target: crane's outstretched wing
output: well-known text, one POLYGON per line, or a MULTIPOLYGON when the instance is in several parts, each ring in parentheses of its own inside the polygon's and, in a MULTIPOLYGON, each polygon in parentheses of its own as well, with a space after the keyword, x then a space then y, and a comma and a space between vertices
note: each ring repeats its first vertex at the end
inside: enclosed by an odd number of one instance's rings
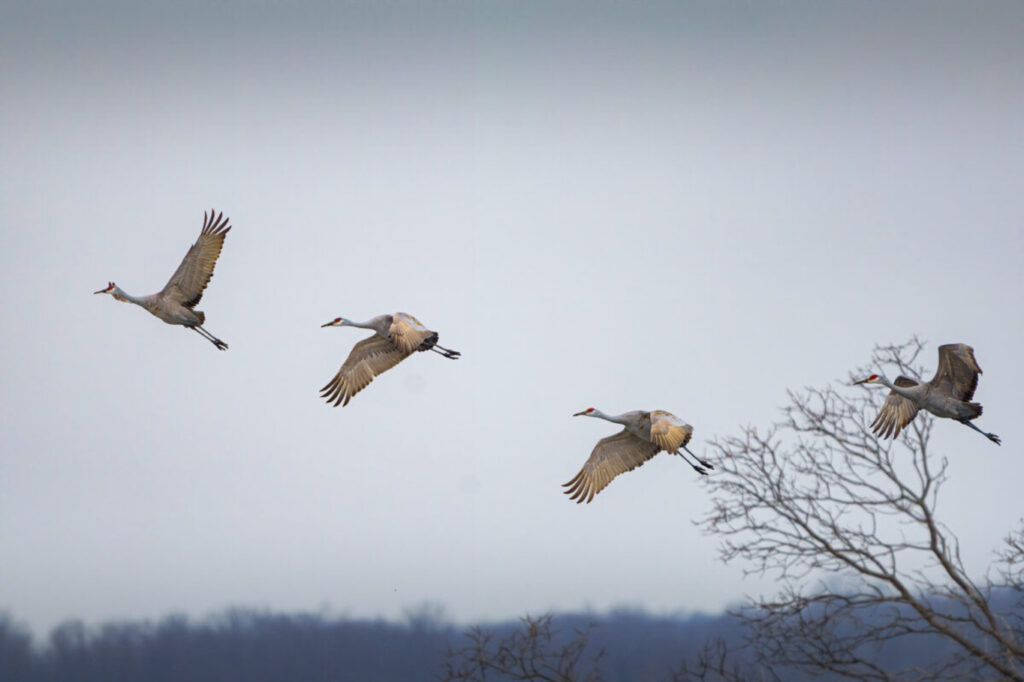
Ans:
POLYGON ((432 339, 433 343, 429 344, 428 348, 437 342, 438 335, 425 327, 414 317, 405 313, 394 313, 389 331, 390 339, 400 350, 410 353, 420 349, 424 342, 432 339))
POLYGON ((587 461, 577 475, 562 487, 568 488, 563 492, 578 503, 589 502, 617 476, 641 465, 660 451, 661 447, 655 443, 643 440, 625 429, 617 434, 601 439, 596 445, 587 461))
POLYGON ((690 441, 694 428, 672 414, 661 410, 655 410, 650 413, 651 423, 651 441, 670 453, 676 453, 680 447, 685 446, 690 441))
POLYGON ((410 355, 376 334, 357 343, 340 369, 331 381, 321 389, 321 396, 334 405, 347 405, 350 399, 372 382, 373 378, 394 366, 410 355))
POLYGON ((192 308, 200 302, 203 292, 212 276, 216 262, 221 252, 226 235, 231 228, 222 213, 215 215, 212 209, 208 216, 204 211, 204 224, 199 236, 165 286, 161 293, 179 301, 185 307, 192 308))
POLYGON ((978 376, 982 371, 976 361, 972 347, 962 343, 942 345, 938 348, 939 362, 936 374, 930 383, 934 387, 948 392, 961 401, 968 402, 973 398, 978 382, 978 376))
MULTIPOLYGON (((883 438, 897 437, 902 429, 906 427, 915 417, 918 411, 917 406, 909 399, 891 390, 871 426, 876 436, 883 438)), ((897 386, 904 387, 917 386, 917 381, 903 376, 898 376, 893 383, 897 386)))

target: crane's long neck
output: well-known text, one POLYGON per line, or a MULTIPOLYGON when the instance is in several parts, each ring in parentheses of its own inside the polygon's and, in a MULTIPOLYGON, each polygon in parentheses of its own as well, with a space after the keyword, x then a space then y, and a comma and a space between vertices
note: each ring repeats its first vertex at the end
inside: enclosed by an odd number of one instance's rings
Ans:
POLYGON ((116 285, 111 293, 114 298, 118 300, 132 303, 148 309, 144 297, 135 297, 125 292, 116 285))
POLYGON ((349 326, 375 330, 379 330, 380 327, 378 317, 364 322, 359 322, 343 318, 342 321, 341 326, 349 326))
POLYGON ((358 322, 350 320, 346 318, 342 318, 341 326, 349 326, 374 330, 381 336, 387 337, 391 324, 390 316, 378 316, 364 322, 358 322))
POLYGON ((627 421, 624 415, 609 415, 595 408, 589 416, 600 418, 605 420, 611 422, 623 425, 627 425, 627 421))
POLYGON ((919 398, 919 386, 903 387, 898 386, 889 381, 884 375, 880 375, 878 379, 880 383, 881 383, 896 393, 905 397, 910 398, 915 400, 919 398))

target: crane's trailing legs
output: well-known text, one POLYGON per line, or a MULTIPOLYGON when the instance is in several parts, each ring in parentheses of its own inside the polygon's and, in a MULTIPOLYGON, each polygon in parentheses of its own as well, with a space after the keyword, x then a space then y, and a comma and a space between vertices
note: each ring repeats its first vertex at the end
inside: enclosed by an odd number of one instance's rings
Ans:
POLYGON ((461 356, 461 352, 450 349, 445 348, 435 344, 435 345, 431 347, 431 350, 449 359, 457 359, 461 356))
POLYGON ((691 462, 684 456, 680 453, 676 453, 699 474, 702 476, 706 476, 710 473, 706 469, 698 465, 691 462))
POLYGON ((996 434, 983 431, 975 425, 969 421, 965 420, 960 420, 963 424, 980 433, 993 442, 998 445, 1001 445, 1001 439, 996 434))
POLYGON ((684 445, 682 445, 683 450, 690 454, 699 464, 700 466, 694 464, 687 459, 682 453, 678 453, 685 461, 699 473, 702 475, 708 475, 708 469, 714 469, 714 466, 709 462, 697 456, 684 445))
POLYGON ((210 333, 201 326, 197 325, 192 327, 189 327, 211 342, 220 350, 224 350, 228 349, 228 344, 227 344, 210 333))

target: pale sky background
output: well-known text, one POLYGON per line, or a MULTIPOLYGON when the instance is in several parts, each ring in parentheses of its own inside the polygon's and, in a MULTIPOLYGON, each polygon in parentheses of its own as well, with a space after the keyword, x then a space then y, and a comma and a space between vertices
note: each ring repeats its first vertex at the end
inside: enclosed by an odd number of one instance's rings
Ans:
POLYGON ((986 406, 979 425, 1004 437, 1001 449, 954 422, 938 424, 933 447, 952 462, 939 509, 979 578, 1000 538, 1023 516, 1024 289, 1024 3, 914 3, 236 2, 0 2, 0 217, 5 301, 0 470, 0 607, 42 632, 63 619, 155 618, 173 611, 200 616, 231 605, 394 617, 427 600, 461 622, 556 609, 642 607, 660 613, 720 609, 768 587, 717 561, 717 541, 692 525, 710 506, 692 469, 665 454, 616 481, 588 506, 569 503, 560 489, 614 425, 569 416, 580 409, 667 409, 695 425, 694 445, 776 419, 788 387, 829 384, 869 358, 874 343, 902 342, 915 333, 930 341, 929 372, 939 342, 970 342, 985 372, 976 397, 986 406), (465 355, 458 363, 419 354, 376 380, 346 408, 328 408, 317 396, 364 330, 319 328, 336 315, 362 319, 397 310, 413 313, 465 355), (209 207, 224 211, 234 225, 200 308, 229 351, 94 292, 112 280, 132 294, 159 291, 196 237, 209 207))

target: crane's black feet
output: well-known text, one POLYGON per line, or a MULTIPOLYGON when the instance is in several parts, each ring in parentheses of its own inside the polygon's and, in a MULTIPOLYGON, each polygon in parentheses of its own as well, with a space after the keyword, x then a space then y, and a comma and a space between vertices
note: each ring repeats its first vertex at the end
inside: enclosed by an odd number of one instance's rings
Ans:
POLYGON ((990 440, 996 444, 1001 446, 1001 440, 996 434, 990 433, 983 434, 990 440))
POLYGON ((212 341, 216 347, 220 350, 227 350, 229 345, 219 339, 213 339, 212 341))

